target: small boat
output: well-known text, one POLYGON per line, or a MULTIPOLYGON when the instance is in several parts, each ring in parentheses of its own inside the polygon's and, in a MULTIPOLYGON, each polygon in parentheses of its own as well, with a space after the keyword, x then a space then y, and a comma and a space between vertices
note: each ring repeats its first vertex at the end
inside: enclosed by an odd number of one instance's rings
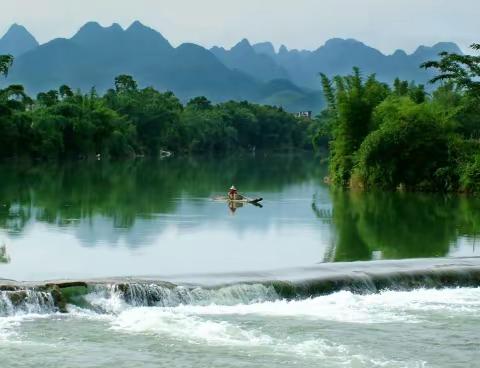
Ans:
POLYGON ((241 199, 233 200, 227 198, 227 199, 229 202, 238 203, 246 203, 257 204, 264 200, 262 199, 264 198, 252 198, 254 199, 249 198, 245 198, 241 199))
POLYGON ((233 200, 226 196, 218 196, 220 197, 215 197, 214 200, 219 201, 225 201, 231 203, 242 203, 259 204, 262 200, 263 202, 263 198, 250 198, 243 196, 241 196, 241 198, 233 200))

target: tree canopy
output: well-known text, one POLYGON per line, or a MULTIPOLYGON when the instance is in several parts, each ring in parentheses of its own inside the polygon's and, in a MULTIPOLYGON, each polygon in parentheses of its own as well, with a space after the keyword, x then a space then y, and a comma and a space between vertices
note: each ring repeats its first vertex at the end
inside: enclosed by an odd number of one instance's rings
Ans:
MULTIPOLYGON (((160 92, 151 87, 141 88, 131 75, 119 75, 114 81, 114 87, 100 96, 93 87, 88 94, 77 91, 66 85, 62 85, 56 90, 41 92, 32 100, 21 85, 12 85, 0 91, 0 158, 19 157, 23 156, 40 159, 86 158, 101 155, 113 158, 132 157, 136 155, 158 156, 161 151, 172 151, 176 153, 222 153, 230 151, 250 151, 255 149, 282 150, 312 148, 310 133, 306 120, 297 118, 279 107, 232 101, 213 105, 204 95, 194 98, 185 105, 171 92, 160 92)), ((6 75, 13 61, 12 56, 1 56, 0 61, 0 73, 6 75)))

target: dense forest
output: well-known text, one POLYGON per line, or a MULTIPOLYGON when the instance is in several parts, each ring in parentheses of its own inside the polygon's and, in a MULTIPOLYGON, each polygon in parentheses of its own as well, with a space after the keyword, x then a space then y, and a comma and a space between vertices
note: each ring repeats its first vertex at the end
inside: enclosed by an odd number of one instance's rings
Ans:
MULTIPOLYGON (((378 81, 373 74, 364 79, 357 68, 351 75, 329 79, 326 75, 321 75, 325 95, 329 106, 318 118, 323 121, 324 128, 320 140, 326 135, 330 142, 329 182, 337 186, 347 186, 352 188, 393 190, 398 189, 443 192, 457 191, 466 192, 480 192, 480 57, 444 52, 439 60, 423 63, 423 68, 435 70, 437 76, 430 82, 437 83, 438 88, 429 95, 423 86, 396 80, 392 87, 378 81)), ((473 49, 480 50, 480 45, 472 45, 473 49)))
MULTIPOLYGON (((262 106, 246 102, 227 102, 215 105, 204 97, 193 98, 184 106, 172 92, 162 93, 152 88, 139 89, 135 80, 129 75, 119 75, 114 82, 114 87, 101 96, 93 88, 87 95, 64 85, 55 90, 39 93, 34 100, 28 96, 22 85, 12 85, 0 91, 0 158, 27 157, 38 159, 50 159, 86 158, 98 155, 111 158, 133 157, 138 155, 157 156, 162 150, 177 153, 222 153, 232 151, 249 151, 257 149, 282 150, 311 147, 311 137, 316 132, 306 119, 300 119, 278 107, 262 106)), ((0 74, 6 75, 13 62, 13 56, 0 56, 0 74)))

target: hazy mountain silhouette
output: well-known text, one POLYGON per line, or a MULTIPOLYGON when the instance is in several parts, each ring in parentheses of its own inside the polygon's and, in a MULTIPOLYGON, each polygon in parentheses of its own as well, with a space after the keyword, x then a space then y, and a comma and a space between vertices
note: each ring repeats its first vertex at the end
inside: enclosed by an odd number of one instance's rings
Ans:
POLYGON ((35 48, 39 45, 35 38, 22 26, 15 24, 13 24, 8 30, 2 38, 0 38, 0 54, 10 54, 16 57, 22 54, 35 48))
MULTIPOLYGON (((8 83, 23 83, 31 94, 55 88, 63 84, 86 91, 93 87, 102 92, 112 87, 114 78, 120 74, 130 74, 139 82, 140 86, 153 86, 160 90, 171 90, 184 101, 199 95, 204 95, 216 102, 230 99, 255 101, 261 103, 267 100, 273 104, 277 104, 274 95, 287 92, 294 92, 292 100, 282 99, 281 105, 290 110, 313 108, 319 110, 321 103, 321 97, 312 105, 311 92, 300 89, 290 83, 279 83, 266 85, 263 81, 270 78, 255 78, 242 71, 229 67, 223 63, 211 52, 200 46, 186 43, 175 48, 158 32, 136 21, 124 31, 117 23, 105 28, 94 22, 88 22, 70 39, 56 39, 35 48, 17 58, 7 80, 8 83)), ((251 54, 252 58, 265 59, 271 63, 268 67, 275 67, 274 62, 262 55, 257 55, 252 49, 251 54)), ((279 73, 271 77, 286 77, 286 74, 279 73)))
POLYGON ((261 42, 263 43, 259 43, 252 45, 252 48, 259 54, 263 54, 271 57, 274 58, 276 54, 275 49, 272 43, 270 42, 261 42))
POLYGON ((266 81, 282 78, 289 78, 288 73, 285 69, 277 64, 269 55, 262 53, 258 53, 250 44, 248 40, 244 39, 228 51, 223 48, 213 47, 210 51, 229 68, 242 71, 259 80, 266 81))
MULTIPOLYGON (((353 67, 358 66, 364 74, 377 73, 377 78, 390 84, 396 77, 410 81, 414 80, 418 83, 427 83, 432 77, 431 72, 423 70, 419 66, 425 61, 438 58, 438 54, 443 51, 462 53, 455 43, 439 43, 431 47, 421 46, 412 54, 408 56, 403 50, 397 50, 393 55, 387 55, 354 39, 331 39, 315 51, 297 50, 288 50, 285 46, 281 46, 278 52, 275 52, 272 44, 267 42, 258 44, 252 46, 255 53, 267 57, 288 74, 291 81, 298 85, 316 89, 321 88, 318 73, 322 72, 329 76, 344 75, 351 72, 353 67)), ((256 78, 255 68, 241 66, 245 64, 235 51, 237 46, 228 51, 224 51, 223 59, 228 61, 228 65, 234 65, 237 69, 245 72, 256 78)), ((246 46, 249 42, 245 40, 241 43, 246 46)))
POLYGON ((153 86, 158 89, 172 91, 184 101, 196 96, 203 95, 216 102, 232 99, 279 105, 291 111, 304 110, 320 110, 322 103, 318 73, 322 72, 330 76, 350 73, 354 66, 360 67, 363 73, 376 73, 379 79, 390 83, 397 77, 424 83, 431 78, 431 73, 418 68, 422 62, 435 58, 440 51, 461 52, 457 45, 450 43, 440 43, 432 47, 420 46, 411 56, 400 50, 391 55, 385 55, 379 51, 353 39, 331 39, 315 51, 288 50, 284 45, 277 52, 272 44, 268 42, 251 45, 246 38, 229 50, 217 46, 209 50, 197 45, 187 43, 175 48, 158 32, 136 21, 125 30, 118 23, 105 28, 94 22, 87 23, 70 39, 58 38, 40 46, 23 26, 13 25, 0 42, 0 53, 10 53, 17 56, 13 67, 7 80, 0 83, 20 83, 25 85, 28 92, 33 94, 58 87, 63 84, 86 91, 93 87, 102 92, 112 87, 114 78, 120 74, 131 74, 142 87, 153 86))

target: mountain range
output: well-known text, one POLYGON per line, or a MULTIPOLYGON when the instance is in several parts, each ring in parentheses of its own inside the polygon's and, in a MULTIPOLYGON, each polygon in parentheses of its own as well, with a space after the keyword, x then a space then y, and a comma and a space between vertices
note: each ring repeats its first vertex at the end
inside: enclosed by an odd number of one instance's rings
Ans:
POLYGON ((289 50, 282 45, 277 52, 270 42, 252 44, 246 38, 230 49, 215 47, 209 49, 187 42, 175 48, 158 32, 137 21, 124 30, 118 23, 105 28, 95 22, 86 23, 71 39, 59 38, 41 45, 35 39, 24 27, 14 24, 0 40, 0 54, 11 54, 15 56, 15 61, 7 80, 1 84, 21 83, 32 94, 55 88, 63 84, 86 91, 93 87, 102 92, 111 87, 115 76, 122 74, 130 74, 143 86, 153 86, 158 89, 172 91, 183 101, 203 94, 216 103, 230 99, 245 100, 282 106, 290 111, 309 110, 319 111, 322 103, 318 73, 322 72, 330 76, 349 73, 356 65, 366 74, 375 72, 380 80, 390 83, 397 77, 425 84, 432 77, 431 73, 418 68, 423 61, 435 59, 440 51, 462 53, 455 43, 439 43, 431 47, 421 46, 411 55, 399 50, 390 56, 353 39, 331 39, 316 50, 289 50))

